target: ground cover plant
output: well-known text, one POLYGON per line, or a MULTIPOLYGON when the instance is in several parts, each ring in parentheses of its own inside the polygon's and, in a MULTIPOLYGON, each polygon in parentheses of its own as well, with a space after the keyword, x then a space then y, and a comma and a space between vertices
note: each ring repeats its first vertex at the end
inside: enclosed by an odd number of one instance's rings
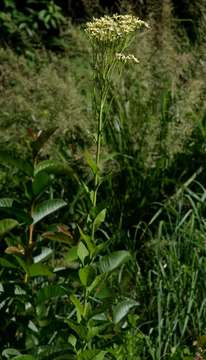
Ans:
POLYGON ((160 17, 155 7, 149 18, 150 27, 141 31, 126 54, 125 49, 135 29, 144 23, 131 16, 106 16, 88 24, 85 31, 70 24, 67 36, 68 45, 62 54, 40 49, 19 56, 11 49, 1 49, 1 58, 0 171, 0 255, 0 314, 0 350, 2 359, 156 359, 204 359, 205 355, 205 152, 205 82, 204 24, 198 28, 198 42, 190 44, 183 26, 178 27, 170 1, 164 1, 160 17), (123 29, 128 29, 127 37, 123 29))

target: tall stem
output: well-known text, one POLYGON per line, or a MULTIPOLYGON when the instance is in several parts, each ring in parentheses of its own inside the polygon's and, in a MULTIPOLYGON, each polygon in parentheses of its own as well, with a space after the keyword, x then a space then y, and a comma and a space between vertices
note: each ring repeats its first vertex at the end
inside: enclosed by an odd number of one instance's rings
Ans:
POLYGON ((96 156, 96 170, 94 184, 94 188, 93 205, 94 209, 96 206, 97 198, 97 194, 100 178, 99 174, 100 158, 101 149, 102 131, 103 119, 104 101, 102 97, 100 105, 100 110, 98 120, 98 126, 97 137, 96 156))

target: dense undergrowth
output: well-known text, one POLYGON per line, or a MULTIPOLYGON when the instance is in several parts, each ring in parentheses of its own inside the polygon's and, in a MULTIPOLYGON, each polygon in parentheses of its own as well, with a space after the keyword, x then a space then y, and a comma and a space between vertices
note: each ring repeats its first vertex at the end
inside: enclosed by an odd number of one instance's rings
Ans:
MULTIPOLYGON (((191 44, 186 33, 173 16, 173 10, 169 1, 165 1, 162 10, 161 23, 156 23, 154 12, 149 18, 150 29, 139 33, 131 46, 131 51, 140 60, 139 64, 126 63, 122 72, 113 74, 107 91, 105 116, 99 164, 95 161, 97 136, 92 101, 93 84, 92 77, 91 45, 81 27, 69 24, 63 39, 67 44, 63 52, 56 53, 42 48, 29 50, 20 55, 10 48, 5 47, 0 49, 0 199, 0 316, 0 359, 75 359, 160 360, 203 359, 206 346, 205 275, 206 268, 205 177, 205 136, 205 69, 206 55, 204 47, 205 35, 204 23, 199 27, 198 40, 191 44), (93 202, 97 191, 97 204, 93 202), (91 243, 95 233, 95 246, 91 243)), ((96 99, 96 110, 102 108, 96 99)))

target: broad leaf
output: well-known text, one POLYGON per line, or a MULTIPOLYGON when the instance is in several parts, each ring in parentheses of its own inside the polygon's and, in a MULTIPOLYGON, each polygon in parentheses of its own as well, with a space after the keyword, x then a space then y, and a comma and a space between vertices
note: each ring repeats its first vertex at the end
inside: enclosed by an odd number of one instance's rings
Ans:
POLYGON ((41 172, 45 172, 48 174, 63 174, 67 173, 70 175, 72 175, 72 171, 67 165, 55 160, 45 160, 40 162, 35 166, 34 170, 34 174, 35 176, 41 172))
POLYGON ((65 256, 65 261, 69 263, 74 262, 72 261, 78 260, 78 256, 77 251, 78 247, 76 246, 74 246, 70 248, 68 252, 65 256))
POLYGON ((23 172, 28 175, 31 176, 33 175, 33 167, 30 163, 20 159, 14 157, 9 153, 4 151, 0 151, 0 163, 3 165, 15 167, 23 172))
POLYGON ((125 300, 115 306, 113 310, 113 321, 116 325, 119 322, 129 313, 130 309, 138 305, 139 305, 139 303, 131 299, 127 299, 129 300, 125 300))
POLYGON ((117 251, 103 257, 101 259, 99 263, 99 268, 102 273, 105 273, 113 271, 121 265, 127 262, 131 259, 131 256, 129 252, 124 250, 120 251, 117 251))
POLYGON ((28 275, 31 277, 40 276, 49 276, 53 275, 53 274, 47 266, 39 263, 35 263, 37 264, 34 264, 27 266, 28 270, 26 271, 28 271, 28 275))
POLYGON ((58 285, 48 285, 50 286, 45 286, 38 291, 37 296, 37 303, 39 304, 44 302, 53 298, 58 298, 62 296, 64 296, 68 294, 68 290, 63 287, 64 286, 58 285))
POLYGON ((0 220, 0 236, 1 236, 10 231, 14 228, 19 225, 18 221, 17 221, 13 219, 2 219, 4 220, 0 220))
POLYGON ((48 174, 47 173, 42 171, 43 172, 41 172, 35 176, 35 177, 32 184, 32 188, 34 195, 37 195, 41 193, 46 187, 49 183, 50 182, 50 178, 48 174))
POLYGON ((21 355, 19 351, 17 349, 11 348, 7 348, 9 349, 5 349, 2 353, 2 355, 6 357, 8 359, 10 359, 10 357, 17 356, 17 355, 21 355))
POLYGON ((37 205, 36 206, 33 210, 32 212, 33 224, 35 224, 46 217, 47 216, 53 213, 58 210, 67 205, 65 201, 61 199, 50 199, 52 200, 47 200, 37 205))
POLYGON ((91 284, 94 279, 94 278, 96 274, 95 269, 94 271, 94 267, 88 265, 84 267, 79 270, 79 277, 82 284, 82 285, 86 287, 87 286, 91 284))

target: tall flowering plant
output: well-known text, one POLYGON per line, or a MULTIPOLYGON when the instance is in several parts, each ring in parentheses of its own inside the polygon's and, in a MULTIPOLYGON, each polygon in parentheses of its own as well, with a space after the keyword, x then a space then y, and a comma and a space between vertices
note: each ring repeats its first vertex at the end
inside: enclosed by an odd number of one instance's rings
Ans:
POLYGON ((86 31, 92 47, 94 77, 94 92, 93 101, 95 118, 98 124, 97 135, 97 142, 96 159, 97 171, 95 177, 95 186, 93 200, 94 208, 96 205, 98 187, 100 180, 98 172, 99 169, 102 133, 104 122, 104 116, 106 108, 107 97, 112 76, 115 70, 119 69, 120 70, 123 64, 130 62, 139 63, 138 59, 132 54, 125 54, 125 52, 134 38, 138 30, 144 27, 148 27, 147 23, 132 15, 115 15, 111 16, 105 16, 87 23, 85 31, 86 31))
MULTIPOLYGON (((112 78, 116 70, 121 70, 124 64, 128 62, 133 62, 138 63, 138 59, 132 54, 126 54, 125 52, 134 38, 136 33, 140 28, 148 27, 147 23, 131 15, 115 15, 111 16, 104 16, 87 23, 85 30, 90 42, 92 49, 92 57, 94 89, 93 96, 93 107, 95 119, 97 124, 96 145, 96 154, 94 162, 90 157, 89 164, 94 175, 94 188, 89 192, 92 205, 92 210, 88 217, 88 221, 84 229, 79 228, 80 234, 80 238, 76 251, 76 258, 79 262, 79 278, 82 288, 82 292, 72 294, 70 298, 75 308, 76 318, 77 322, 70 319, 67 321, 70 327, 77 335, 71 334, 69 341, 73 347, 78 359, 90 359, 103 360, 109 351, 106 345, 106 338, 111 339, 113 335, 114 329, 128 313, 131 308, 137 305, 135 299, 122 298, 116 294, 114 289, 110 288, 114 274, 121 266, 131 259, 130 253, 126 250, 111 252, 108 251, 109 238, 106 235, 106 241, 97 238, 96 233, 101 227, 105 219, 106 213, 106 209, 101 210, 98 214, 97 199, 98 189, 101 183, 100 162, 103 128, 105 124, 109 109, 107 101, 112 78), (113 292, 115 295, 113 299, 110 297, 113 292)), ((72 251, 72 259, 74 260, 73 253, 72 251)))

